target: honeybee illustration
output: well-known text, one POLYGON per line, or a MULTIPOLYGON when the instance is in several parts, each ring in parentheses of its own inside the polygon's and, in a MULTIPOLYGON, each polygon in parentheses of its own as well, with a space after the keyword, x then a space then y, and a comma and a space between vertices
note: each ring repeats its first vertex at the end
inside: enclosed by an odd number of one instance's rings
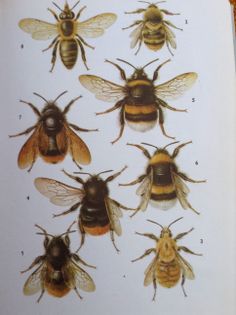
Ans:
POLYGON ((157 283, 163 287, 167 288, 171 288, 175 286, 179 281, 182 276, 181 286, 185 297, 187 295, 184 288, 184 284, 186 279, 193 280, 195 277, 193 270, 190 264, 181 256, 179 252, 183 251, 187 253, 199 256, 202 256, 202 254, 197 254, 192 251, 186 247, 177 245, 177 241, 181 239, 192 231, 193 231, 193 228, 186 232, 180 233, 174 239, 170 230, 170 226, 182 219, 182 217, 170 223, 168 227, 164 227, 158 223, 153 221, 149 220, 148 221, 157 225, 161 227, 161 232, 159 237, 153 234, 149 233, 140 233, 136 232, 136 234, 150 238, 156 242, 156 247, 146 250, 145 253, 136 259, 132 260, 132 262, 138 261, 143 258, 152 253, 156 256, 148 266, 145 272, 144 286, 148 286, 153 282, 154 290, 153 301, 155 300, 157 288, 157 283))
POLYGON ((64 91, 53 101, 48 101, 43 97, 36 93, 33 94, 43 99, 46 103, 41 112, 31 103, 21 100, 19 102, 26 104, 31 108, 38 118, 38 120, 36 124, 26 129, 26 130, 15 135, 9 135, 10 138, 28 134, 33 131, 33 133, 22 147, 18 156, 18 166, 22 169, 29 167, 28 172, 31 170, 38 156, 40 156, 45 162, 54 164, 62 161, 68 152, 69 152, 73 160, 78 167, 81 168, 79 164, 88 165, 91 161, 91 154, 86 144, 82 140, 71 128, 77 131, 82 131, 86 132, 93 131, 98 131, 98 129, 85 129, 71 123, 68 123, 65 117, 71 107, 81 96, 78 97, 70 101, 62 112, 55 102, 68 91, 64 91))
POLYGON ((85 181, 80 177, 71 175, 64 171, 65 174, 83 186, 82 189, 72 187, 55 180, 46 178, 35 178, 35 186, 40 193, 49 198, 52 203, 59 206, 71 206, 68 210, 53 216, 56 217, 68 214, 80 208, 80 213, 78 219, 78 227, 82 235, 81 242, 79 249, 81 248, 85 240, 85 234, 96 236, 102 235, 110 231, 111 240, 116 250, 119 251, 115 243, 114 237, 114 233, 119 236, 122 234, 120 219, 122 217, 122 213, 120 209, 131 210, 135 210, 130 208, 125 207, 115 200, 111 199, 109 195, 108 183, 120 175, 126 168, 125 166, 121 171, 114 174, 104 180, 99 176, 104 173, 111 172, 111 170, 102 172, 96 175, 91 175, 93 174, 79 172, 78 174, 86 174, 90 177, 85 181))
POLYGON ((149 201, 153 206, 163 210, 167 210, 173 207, 178 199, 183 209, 190 209, 197 214, 200 214, 191 205, 187 200, 187 196, 189 192, 189 189, 184 182, 185 181, 193 183, 203 183, 207 181, 203 180, 193 180, 179 170, 175 162, 175 159, 178 155, 181 149, 192 141, 184 143, 175 148, 172 155, 167 151, 167 147, 176 143, 176 142, 169 144, 163 148, 159 148, 153 145, 142 143, 144 145, 148 145, 154 147, 156 150, 152 156, 150 154, 143 146, 136 144, 126 144, 130 146, 133 146, 141 150, 148 159, 148 163, 145 174, 138 177, 138 179, 126 184, 118 184, 121 186, 127 186, 134 185, 138 183, 141 183, 136 192, 141 197, 141 201, 138 207, 132 216, 136 214, 139 211, 146 211, 149 201))
POLYGON ((186 112, 186 109, 182 110, 172 107, 166 103, 166 101, 180 97, 193 85, 197 78, 197 74, 193 72, 182 74, 169 81, 159 85, 155 86, 154 83, 158 78, 159 71, 163 65, 171 60, 168 60, 158 66, 153 75, 153 79, 149 79, 144 70, 147 66, 158 60, 158 58, 150 62, 141 68, 137 68, 125 60, 116 59, 127 64, 132 67, 134 71, 131 77, 127 79, 125 72, 120 66, 108 60, 105 61, 113 65, 119 70, 121 77, 125 82, 124 86, 119 85, 94 75, 81 75, 79 79, 82 85, 95 95, 97 99, 109 102, 116 102, 113 107, 103 112, 97 113, 99 115, 112 112, 117 109, 120 109, 120 132, 117 138, 112 143, 117 142, 121 137, 124 131, 125 121, 134 130, 144 132, 153 128, 156 124, 158 119, 163 134, 167 137, 174 138, 166 134, 164 127, 163 107, 173 111, 186 112))
POLYGON ((78 21, 82 12, 87 6, 82 7, 76 15, 73 11, 80 1, 78 1, 71 9, 66 1, 65 5, 63 10, 56 3, 52 2, 61 12, 58 16, 52 9, 48 9, 52 14, 56 20, 55 24, 50 23, 36 19, 29 18, 23 19, 19 22, 19 27, 27 33, 31 34, 33 39, 38 40, 48 40, 53 38, 53 40, 49 46, 43 52, 53 48, 52 57, 51 61, 52 65, 50 72, 52 72, 56 62, 58 47, 59 47, 60 56, 64 66, 68 69, 72 69, 76 63, 79 51, 80 50, 82 59, 85 66, 88 69, 84 46, 95 49, 82 38, 93 38, 101 36, 104 34, 104 30, 111 26, 116 21, 117 17, 114 13, 106 13, 95 16, 85 21, 81 22, 78 21))
POLYGON ((78 288, 84 291, 89 292, 95 291, 95 285, 92 279, 78 264, 78 262, 88 267, 97 268, 93 266, 89 265, 85 262, 76 254, 70 252, 70 239, 68 234, 74 232, 70 229, 75 222, 68 228, 67 232, 57 236, 52 235, 47 233, 47 231, 38 225, 34 225, 42 231, 37 233, 45 237, 44 243, 45 253, 42 255, 37 257, 29 267, 21 273, 27 272, 36 266, 38 266, 25 282, 23 290, 24 294, 28 296, 33 295, 41 291, 41 293, 37 301, 38 303, 41 299, 45 291, 52 296, 59 298, 64 297, 70 290, 74 290, 79 298, 82 298, 78 290, 78 288))
POLYGON ((182 29, 177 27, 172 23, 170 21, 164 20, 164 15, 179 15, 179 13, 172 13, 167 10, 158 8, 157 4, 166 1, 155 2, 157 3, 152 3, 144 1, 139 1, 139 2, 148 4, 148 7, 144 9, 138 9, 132 12, 124 12, 127 14, 136 14, 143 13, 143 19, 135 21, 133 24, 127 27, 123 28, 124 30, 137 26, 130 35, 132 39, 131 44, 131 48, 135 48, 138 44, 138 48, 135 54, 137 55, 143 42, 150 50, 157 51, 163 47, 165 43, 171 55, 174 56, 170 48, 176 49, 177 47, 175 39, 176 36, 170 27, 177 29, 182 31, 182 29))

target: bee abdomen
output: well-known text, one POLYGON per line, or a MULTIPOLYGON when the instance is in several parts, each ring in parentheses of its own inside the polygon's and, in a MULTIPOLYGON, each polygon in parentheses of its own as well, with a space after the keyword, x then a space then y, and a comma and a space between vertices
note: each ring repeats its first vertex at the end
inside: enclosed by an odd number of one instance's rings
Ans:
POLYGON ((144 42, 149 49, 156 51, 162 48, 166 40, 166 36, 165 31, 163 27, 160 28, 156 30, 151 30, 147 28, 145 28, 143 32, 143 36, 144 42))
POLYGON ((179 280, 181 275, 181 271, 178 262, 174 261, 170 263, 166 263, 160 262, 157 267, 157 278, 160 285, 167 288, 170 288, 174 286, 178 283, 179 280))
POLYGON ((152 129, 156 124, 158 115, 157 114, 157 110, 155 106, 156 105, 146 105, 144 106, 136 104, 134 105, 125 105, 125 118, 127 122, 128 125, 133 129, 137 131, 146 131, 152 129))
POLYGON ((66 68, 69 69, 73 68, 76 62, 78 54, 78 45, 76 41, 77 40, 72 39, 70 40, 62 40, 60 44, 60 53, 61 59, 66 68))

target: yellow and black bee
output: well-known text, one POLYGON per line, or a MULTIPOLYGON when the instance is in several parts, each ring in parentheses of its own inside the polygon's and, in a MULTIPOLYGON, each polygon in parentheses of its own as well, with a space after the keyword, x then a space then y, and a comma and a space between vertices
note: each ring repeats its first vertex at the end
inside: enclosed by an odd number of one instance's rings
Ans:
POLYGON ((95 285, 92 279, 78 264, 79 263, 92 268, 96 268, 86 263, 76 254, 70 252, 70 244, 69 233, 74 232, 70 230, 75 221, 68 229, 67 232, 57 236, 52 235, 47 233, 47 231, 38 225, 35 226, 43 232, 36 233, 45 236, 44 244, 45 252, 43 255, 37 257, 30 266, 25 270, 21 272, 24 273, 36 266, 38 266, 25 282, 23 290, 24 294, 28 296, 33 295, 41 291, 41 293, 37 301, 38 303, 41 299, 45 291, 54 297, 61 298, 68 294, 71 290, 75 291, 79 298, 82 298, 78 291, 78 288, 87 292, 91 292, 95 290, 95 285))
POLYGON ((179 170, 175 162, 175 159, 178 155, 181 148, 192 142, 184 143, 176 147, 172 155, 166 150, 168 146, 179 142, 172 143, 162 148, 158 148, 155 146, 145 143, 141 144, 152 146, 156 149, 155 153, 151 156, 149 152, 145 148, 140 145, 134 144, 127 144, 136 147, 142 151, 149 161, 145 174, 140 176, 135 180, 127 184, 120 184, 120 186, 127 186, 134 185, 141 182, 141 184, 137 190, 137 195, 141 196, 141 201, 136 211, 133 215, 139 211, 146 211, 149 201, 153 206, 163 210, 167 210, 173 207, 178 199, 183 209, 190 209, 197 214, 199 214, 191 205, 188 201, 187 198, 189 191, 183 180, 193 183, 203 183, 206 181, 204 180, 197 181, 190 178, 179 170))
POLYGON ((108 182, 112 181, 126 169, 126 167, 119 172, 110 176, 104 181, 100 176, 100 175, 109 171, 102 172, 96 175, 92 175, 88 173, 78 173, 81 174, 86 174, 90 176, 85 182, 82 178, 68 174, 64 171, 66 175, 73 179, 78 183, 82 184, 82 189, 72 187, 55 180, 47 178, 35 178, 35 186, 40 193, 49 198, 52 203, 61 206, 70 206, 69 210, 65 211, 60 214, 54 215, 56 217, 70 213, 80 208, 80 211, 78 219, 78 226, 82 236, 80 247, 81 248, 85 240, 85 234, 96 236, 104 235, 108 232, 110 232, 111 239, 116 250, 119 251, 116 246, 114 239, 114 233, 119 236, 120 236, 122 232, 119 218, 122 217, 122 213, 120 209, 133 210, 122 205, 117 201, 110 198, 109 193, 108 182))
POLYGON ((191 88, 197 78, 197 74, 194 72, 185 73, 178 76, 165 83, 155 86, 154 83, 158 78, 160 68, 171 60, 168 60, 157 67, 153 74, 153 78, 150 80, 144 70, 150 64, 158 60, 158 58, 150 62, 141 68, 137 68, 122 59, 116 59, 131 66, 134 70, 134 72, 130 78, 126 78, 125 71, 118 65, 110 61, 105 60, 115 66, 119 71, 122 79, 125 81, 125 85, 121 86, 97 76, 91 75, 81 75, 79 79, 82 85, 90 91, 95 94, 97 99, 109 102, 116 102, 113 107, 103 112, 96 114, 98 115, 112 112, 117 109, 120 109, 120 123, 121 127, 119 135, 112 143, 117 142, 121 137, 124 131, 125 121, 133 130, 144 132, 153 128, 156 124, 158 119, 163 134, 167 137, 172 138, 165 133, 164 124, 163 107, 173 111, 185 112, 187 111, 174 108, 167 104, 166 100, 176 99, 184 94, 184 92, 191 88))
POLYGON ((58 96, 54 101, 48 101, 43 97, 36 93, 33 94, 43 99, 46 103, 41 112, 31 103, 20 100, 20 102, 28 105, 34 112, 37 115, 38 119, 37 123, 20 133, 8 137, 15 137, 28 134, 33 131, 32 134, 22 147, 18 156, 18 166, 22 169, 29 167, 29 171, 31 170, 38 156, 39 156, 47 163, 55 164, 63 161, 68 152, 75 163, 80 169, 79 163, 86 165, 91 163, 91 155, 89 149, 82 139, 72 130, 87 132, 92 131, 99 131, 96 129, 85 129, 66 121, 66 115, 72 106, 81 96, 78 97, 70 101, 62 112, 55 102, 68 91, 65 91, 58 96))
POLYGON ((84 45, 93 49, 95 47, 90 46, 82 37, 93 38, 101 36, 104 34, 104 30, 111 26, 117 19, 116 15, 112 13, 106 13, 95 16, 83 22, 78 21, 82 12, 87 6, 82 7, 76 15, 73 10, 80 1, 78 1, 71 9, 66 1, 65 5, 63 10, 56 3, 52 2, 61 12, 59 16, 52 10, 48 9, 56 19, 56 24, 52 24, 41 20, 29 18, 23 19, 19 22, 19 27, 24 31, 32 35, 32 38, 36 40, 48 40, 54 38, 48 48, 47 48, 42 51, 47 51, 48 49, 53 48, 52 57, 51 61, 52 65, 50 72, 52 72, 55 65, 57 54, 57 50, 59 49, 61 59, 64 65, 68 69, 72 69, 76 63, 79 51, 80 50, 82 59, 86 68, 88 69, 84 45))
POLYGON ((168 227, 164 227, 158 223, 150 220, 147 221, 156 224, 161 227, 162 230, 159 237, 153 234, 149 233, 140 233, 136 232, 136 234, 150 238, 156 242, 156 247, 146 250, 145 253, 138 258, 133 260, 132 262, 137 261, 152 253, 156 254, 154 258, 148 266, 145 272, 144 286, 147 286, 153 283, 154 289, 153 302, 156 296, 157 284, 161 285, 162 287, 169 288, 173 288, 179 281, 181 277, 182 279, 181 284, 184 296, 187 296, 184 287, 185 279, 193 280, 195 277, 193 270, 190 264, 181 256, 179 252, 183 251, 187 253, 199 256, 202 256, 202 254, 197 254, 192 251, 186 247, 177 245, 177 241, 181 239, 192 231, 193 231, 193 228, 186 232, 178 234, 174 239, 172 233, 170 229, 171 225, 172 225, 183 218, 180 218, 170 223, 168 227))
POLYGON ((128 29, 138 25, 129 36, 132 38, 131 44, 131 48, 135 48, 138 44, 138 48, 135 54, 139 53, 139 51, 143 42, 150 50, 156 51, 160 50, 164 46, 165 42, 169 51, 173 56, 170 46, 174 49, 178 48, 177 47, 174 32, 169 28, 171 27, 179 30, 183 30, 177 27, 172 23, 164 19, 164 15, 179 15, 179 13, 172 13, 167 10, 158 8, 157 4, 166 1, 161 1, 156 3, 152 3, 144 1, 138 1, 140 2, 148 4, 148 7, 144 9, 138 9, 132 12, 126 12, 124 13, 129 14, 144 13, 142 20, 138 20, 128 27, 122 29, 128 29))

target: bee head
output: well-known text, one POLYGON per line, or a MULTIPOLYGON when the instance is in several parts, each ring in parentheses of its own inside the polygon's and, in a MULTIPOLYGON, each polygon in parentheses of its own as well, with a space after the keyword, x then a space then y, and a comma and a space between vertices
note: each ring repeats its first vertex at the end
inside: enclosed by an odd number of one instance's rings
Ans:
POLYGON ((66 2, 63 10, 54 2, 53 1, 54 6, 56 6, 61 12, 59 16, 60 19, 63 20, 69 19, 73 19, 75 16, 74 12, 72 11, 75 7, 80 1, 78 1, 70 10, 70 8, 67 2, 66 2))
POLYGON ((132 76, 131 75, 130 80, 145 79, 147 79, 147 75, 144 70, 143 68, 137 68, 134 72, 132 76))
POLYGON ((160 238, 167 237, 172 237, 172 233, 170 229, 171 226, 180 220, 184 219, 182 218, 184 217, 181 217, 177 219, 172 222, 166 227, 163 226, 159 223, 151 220, 147 220, 147 221, 159 226, 162 229, 160 234, 160 238))

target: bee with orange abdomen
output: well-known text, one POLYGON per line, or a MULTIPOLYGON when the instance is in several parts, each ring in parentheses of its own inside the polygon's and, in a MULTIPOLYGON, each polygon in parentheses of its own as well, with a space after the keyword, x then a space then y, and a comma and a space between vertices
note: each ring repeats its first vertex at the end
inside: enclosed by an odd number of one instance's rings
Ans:
POLYGON ((25 270, 21 272, 24 273, 37 266, 33 273, 29 277, 25 283, 23 291, 26 296, 33 295, 41 291, 41 293, 37 301, 38 303, 41 299, 45 291, 54 297, 62 298, 71 291, 69 290, 74 290, 80 299, 81 297, 79 293, 78 288, 84 291, 89 292, 95 291, 95 285, 92 279, 86 271, 81 268, 78 264, 79 263, 92 268, 96 268, 84 262, 77 254, 70 252, 70 240, 68 234, 72 232, 71 228, 74 223, 68 228, 67 232, 57 236, 46 233, 48 232, 40 226, 36 225, 42 232, 36 233, 45 236, 44 244, 45 252, 43 255, 37 257, 30 266, 25 270))
POLYGON ((56 3, 52 2, 61 12, 59 16, 51 9, 48 9, 52 14, 56 20, 55 24, 50 23, 36 19, 29 18, 23 19, 19 22, 19 27, 27 33, 31 34, 33 39, 38 40, 45 40, 54 39, 48 47, 42 51, 46 51, 51 48, 53 48, 51 64, 52 62, 51 73, 54 68, 57 56, 57 52, 59 47, 60 56, 64 66, 68 69, 72 69, 76 63, 79 51, 80 51, 83 62, 86 68, 88 69, 84 46, 94 49, 95 48, 91 46, 82 38, 93 38, 101 36, 104 34, 104 30, 111 26, 116 21, 117 17, 114 13, 106 13, 100 14, 82 22, 78 21, 82 12, 87 6, 82 7, 76 15, 73 11, 80 1, 78 1, 71 9, 66 1, 65 5, 63 10, 56 3))
POLYGON ((178 199, 183 209, 190 209, 197 214, 199 214, 191 205, 188 201, 187 197, 189 190, 183 180, 193 183, 203 183, 206 181, 204 180, 197 181, 190 178, 179 170, 175 162, 175 159, 178 155, 181 148, 192 142, 184 143, 176 147, 172 155, 167 151, 167 147, 178 142, 176 142, 169 144, 163 148, 159 148, 155 146, 145 143, 141 144, 153 146, 156 150, 152 156, 143 146, 135 144, 126 144, 128 145, 136 147, 142 151, 149 161, 146 169, 146 173, 140 176, 135 180, 127 184, 120 184, 120 186, 127 186, 134 185, 138 183, 141 183, 136 192, 141 198, 140 204, 133 215, 139 211, 146 211, 149 201, 153 206, 163 210, 167 210, 173 207, 178 199))
POLYGON ((52 203, 61 206, 71 206, 68 210, 54 216, 56 217, 68 214, 80 208, 80 213, 78 219, 78 226, 82 236, 81 243, 79 249, 81 248, 85 240, 85 234, 96 236, 102 235, 110 232, 112 242, 116 250, 119 251, 116 246, 114 239, 114 233, 119 236, 120 236, 122 232, 119 218, 122 217, 122 213, 120 209, 133 210, 122 205, 117 201, 110 198, 109 193, 108 182, 112 181, 126 169, 126 167, 119 172, 110 176, 104 180, 100 176, 100 175, 107 172, 111 172, 110 170, 94 175, 87 173, 83 173, 79 172, 78 174, 86 174, 90 176, 85 182, 81 177, 70 175, 64 171, 65 174, 82 185, 82 189, 69 186, 56 180, 45 178, 35 178, 35 186, 40 193, 49 198, 52 203))
POLYGON ((174 49, 178 48, 177 47, 175 39, 175 35, 171 28, 177 29, 182 31, 182 29, 177 27, 172 23, 164 19, 164 15, 179 15, 179 13, 172 13, 165 9, 160 9, 157 4, 166 1, 161 1, 156 3, 152 3, 144 1, 138 1, 140 2, 148 4, 148 8, 138 9, 132 12, 124 12, 127 14, 136 14, 143 13, 143 19, 136 21, 131 25, 122 29, 128 29, 137 26, 130 35, 132 39, 131 44, 131 48, 135 48, 138 44, 138 48, 135 54, 139 53, 139 51, 143 42, 150 50, 156 51, 160 50, 166 44, 167 47, 172 56, 173 55, 170 46, 174 49))
POLYGON ((123 69, 118 65, 110 61, 105 60, 113 65, 119 70, 121 77, 125 82, 124 86, 119 85, 94 75, 81 75, 79 79, 82 85, 95 95, 97 99, 109 102, 116 102, 113 107, 103 112, 97 113, 97 115, 109 113, 119 108, 120 127, 121 126, 119 135, 112 143, 117 142, 122 136, 126 122, 129 126, 131 128, 136 131, 145 132, 153 128, 159 120, 162 133, 167 137, 172 138, 166 134, 164 127, 164 120, 163 109, 166 108, 173 111, 186 112, 186 110, 177 109, 167 104, 166 101, 180 97, 193 85, 197 78, 197 74, 193 72, 185 73, 178 76, 165 83, 155 86, 154 83, 158 78, 160 68, 171 60, 169 60, 158 66, 153 75, 153 79, 149 79, 144 70, 147 66, 159 59, 153 60, 141 68, 137 68, 125 61, 120 59, 116 59, 131 66, 135 70, 130 78, 126 78, 126 75, 123 69))
POLYGON ((79 167, 79 163, 86 165, 91 162, 91 154, 86 144, 82 140, 71 128, 77 131, 82 131, 86 132, 91 131, 97 131, 97 129, 85 129, 71 123, 67 123, 66 116, 72 105, 82 96, 80 96, 70 101, 62 112, 55 102, 68 91, 65 91, 58 96, 54 101, 48 101, 43 97, 36 93, 33 94, 43 99, 46 103, 41 113, 31 102, 19 101, 26 104, 34 111, 38 118, 37 123, 24 131, 15 135, 8 136, 10 137, 15 137, 28 134, 33 131, 33 133, 22 147, 18 156, 18 166, 22 169, 29 167, 29 171, 31 170, 38 156, 40 156, 45 162, 54 164, 62 161, 69 152, 75 164, 79 167))
POLYGON ((193 228, 186 232, 180 233, 174 238, 170 229, 171 225, 172 225, 183 218, 180 218, 170 223, 168 227, 164 227, 158 223, 153 221, 149 220, 148 221, 158 225, 162 229, 159 237, 153 234, 149 233, 140 233, 136 232, 136 234, 150 238, 156 242, 156 247, 146 250, 145 253, 136 259, 132 260, 132 262, 138 261, 143 258, 152 253, 156 254, 154 258, 148 266, 145 272, 144 286, 148 286, 153 282, 154 289, 153 302, 156 296, 157 284, 161 285, 163 287, 167 288, 171 288, 178 284, 178 283, 182 277, 181 284, 184 296, 187 296, 184 288, 184 284, 186 279, 193 280, 195 277, 193 270, 190 264, 181 256, 179 252, 183 251, 187 253, 199 256, 202 256, 202 254, 197 254, 192 251, 186 247, 177 245, 177 241, 181 239, 192 231, 193 231, 193 228))

